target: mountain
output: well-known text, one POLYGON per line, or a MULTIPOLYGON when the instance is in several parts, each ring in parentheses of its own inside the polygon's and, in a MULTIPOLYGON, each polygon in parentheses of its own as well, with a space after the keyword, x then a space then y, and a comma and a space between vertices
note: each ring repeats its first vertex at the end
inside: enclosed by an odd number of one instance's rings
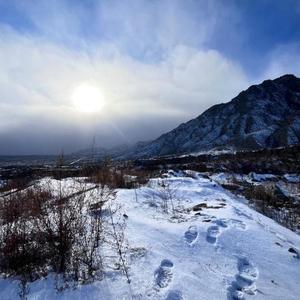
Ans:
MULTIPOLYGON (((253 150, 265 148, 270 148, 283 147, 300 143, 300 79, 292 75, 285 75, 273 80, 266 80, 260 84, 251 86, 229 102, 213 106, 194 119, 180 125, 171 131, 162 135, 154 141, 146 142, 140 142, 132 146, 121 147, 115 148, 105 151, 101 149, 100 153, 109 155, 114 158, 122 159, 137 158, 147 158, 156 156, 186 154, 214 150, 253 150)), ((84 151, 88 154, 91 151, 84 151)))
POLYGON ((260 84, 251 86, 229 102, 212 106, 198 117, 180 125, 172 131, 164 134, 157 139, 151 142, 136 145, 128 151, 123 157, 135 157, 135 158, 188 153, 203 151, 228 149, 237 150, 251 150, 265 148, 271 148, 292 145, 300 143, 300 79, 292 75, 285 75, 274 80, 267 80, 260 84))

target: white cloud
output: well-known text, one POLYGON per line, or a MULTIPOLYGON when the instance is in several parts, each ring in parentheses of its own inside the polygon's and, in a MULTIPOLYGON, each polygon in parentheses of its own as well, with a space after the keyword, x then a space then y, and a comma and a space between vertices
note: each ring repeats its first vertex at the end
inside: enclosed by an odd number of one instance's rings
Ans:
MULTIPOLYGON (((126 134, 130 140, 153 138, 160 132, 170 129, 178 123, 200 114, 203 110, 216 103, 229 100, 249 84, 246 76, 237 64, 223 57, 219 52, 211 50, 201 50, 182 45, 176 46, 169 50, 165 58, 154 63, 146 63, 119 52, 108 57, 104 44, 98 49, 93 49, 92 54, 87 55, 83 50, 75 51, 33 35, 22 35, 10 29, 3 29, 0 33, 0 60, 1 74, 0 78, 1 100, 2 109, 0 113, 0 132, 7 131, 13 120, 14 128, 28 126, 28 131, 40 130, 39 124, 46 122, 57 124, 64 124, 69 128, 83 128, 87 130, 103 132, 100 128, 105 128, 105 135, 110 131, 107 124, 113 123, 121 128, 125 128, 126 134), (70 95, 75 87, 82 82, 88 82, 97 86, 103 90, 107 104, 105 108, 99 115, 91 116, 81 115, 73 109, 70 100, 70 95), (145 119, 161 124, 161 128, 152 131, 149 123, 145 124, 145 119), (138 135, 136 128, 129 127, 141 127, 138 135), (133 125, 129 120, 135 120, 133 125)), ((118 140, 117 133, 111 128, 111 134, 118 140)))

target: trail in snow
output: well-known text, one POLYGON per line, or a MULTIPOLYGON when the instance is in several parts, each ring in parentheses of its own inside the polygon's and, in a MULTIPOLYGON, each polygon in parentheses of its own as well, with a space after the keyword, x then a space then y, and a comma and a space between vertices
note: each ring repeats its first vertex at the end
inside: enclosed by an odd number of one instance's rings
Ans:
MULTIPOLYGON (((300 247, 300 236, 279 225, 272 220, 250 209, 243 201, 222 188, 217 184, 194 173, 192 178, 181 176, 165 179, 173 186, 177 201, 183 209, 176 215, 164 214, 160 208, 161 198, 156 189, 158 179, 152 179, 148 186, 135 190, 119 190, 117 201, 122 205, 124 214, 128 215, 126 233, 130 248, 130 270, 131 284, 129 288, 123 275, 117 272, 112 272, 102 281, 57 293, 54 288, 55 282, 53 276, 31 283, 28 299, 54 299, 77 300, 81 299, 124 300, 130 299, 147 300, 221 300, 246 299, 299 300, 300 290, 299 280, 300 276, 300 261, 297 257, 297 252, 300 247), (196 205, 197 211, 192 210, 196 205)), ((18 282, 3 278, 0 282, 0 300, 18 299, 18 282)))

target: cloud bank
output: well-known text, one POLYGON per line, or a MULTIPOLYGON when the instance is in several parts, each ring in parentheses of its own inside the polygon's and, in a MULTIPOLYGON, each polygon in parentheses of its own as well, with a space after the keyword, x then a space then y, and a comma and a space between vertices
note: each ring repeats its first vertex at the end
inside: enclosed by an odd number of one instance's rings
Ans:
MULTIPOLYGON (((209 41, 213 38, 215 31, 228 17, 238 21, 240 17, 234 5, 228 7, 213 1, 200 1, 202 6, 196 6, 194 1, 89 1, 84 6, 79 2, 71 1, 29 2, 19 6, 15 3, 14 10, 22 12, 22 23, 0 23, 0 141, 0 154, 58 153, 62 149, 68 153, 89 145, 95 135, 98 146, 109 146, 151 139, 196 116, 214 104, 228 101, 250 84, 260 81, 264 77, 281 75, 285 71, 296 73, 300 71, 300 64, 287 68, 287 62, 299 60, 297 44, 279 46, 269 54, 268 68, 258 76, 252 77, 239 61, 225 55, 221 50, 209 46, 209 41), (71 95, 74 89, 84 82, 100 88, 106 99, 106 104, 101 112, 93 114, 83 114, 75 110, 71 102, 71 95)), ((233 30, 230 35, 233 41, 239 38, 233 30)))

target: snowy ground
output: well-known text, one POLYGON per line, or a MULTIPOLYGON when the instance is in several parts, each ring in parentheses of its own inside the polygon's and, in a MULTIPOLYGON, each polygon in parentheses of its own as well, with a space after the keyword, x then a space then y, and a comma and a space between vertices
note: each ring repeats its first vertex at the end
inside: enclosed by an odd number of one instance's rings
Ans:
MULTIPOLYGON (((126 232, 130 247, 130 272, 132 283, 128 285, 124 276, 116 272, 107 273, 106 280, 57 293, 54 288, 55 282, 53 276, 30 284, 29 299, 91 299, 115 300, 128 299, 207 300, 232 299, 300 299, 300 259, 296 258, 296 254, 289 252, 289 248, 300 249, 300 236, 247 207, 242 198, 238 198, 222 188, 214 182, 198 176, 198 178, 182 177, 167 178, 176 193, 176 201, 186 208, 191 208, 198 204, 203 208, 199 211, 187 211, 178 213, 176 217, 162 212, 158 206, 161 200, 156 180, 152 180, 147 187, 143 187, 137 190, 119 190, 117 200, 122 204, 124 213, 128 216, 126 232)), ((18 299, 18 281, 1 279, 0 284, 0 299, 18 299)))
POLYGON ((210 178, 221 184, 225 184, 232 181, 233 178, 239 181, 244 181, 253 184, 255 184, 263 182, 276 182, 283 181, 287 183, 300 183, 300 175, 294 174, 286 174, 282 176, 281 175, 267 174, 258 174, 254 172, 252 172, 247 175, 243 174, 229 173, 220 172, 222 173, 217 173, 210 175, 210 178))

